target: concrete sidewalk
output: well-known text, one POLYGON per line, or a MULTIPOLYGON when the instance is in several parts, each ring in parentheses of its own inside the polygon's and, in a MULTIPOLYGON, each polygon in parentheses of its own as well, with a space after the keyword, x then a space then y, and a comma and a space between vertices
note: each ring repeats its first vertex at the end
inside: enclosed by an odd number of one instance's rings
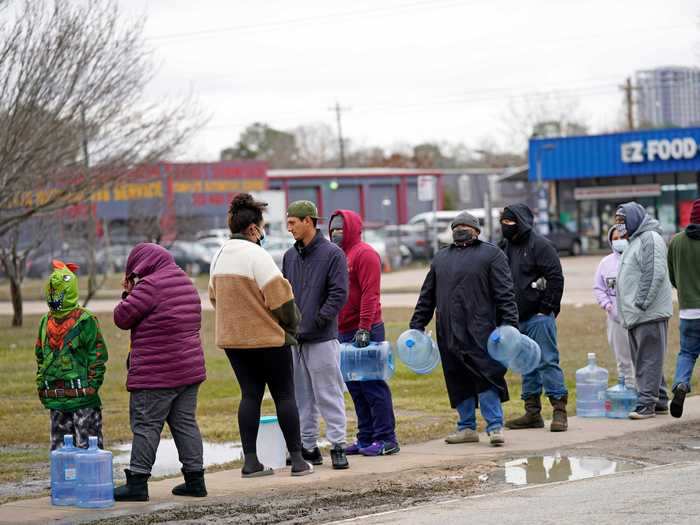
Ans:
MULTIPOLYGON (((569 419, 569 431, 564 433, 551 433, 545 430, 506 431, 506 447, 491 448, 485 436, 479 444, 447 445, 441 440, 405 446, 398 455, 377 458, 351 457, 351 469, 347 471, 333 471, 329 461, 316 469, 315 475, 299 478, 291 478, 287 469, 277 472, 275 476, 255 479, 241 479, 239 470, 225 471, 208 474, 206 478, 209 496, 201 499, 178 498, 171 495, 171 488, 182 481, 180 477, 151 483, 149 487, 151 499, 148 503, 119 503, 113 508, 96 511, 51 506, 49 498, 30 499, 10 503, 0 506, 0 524, 39 523, 71 523, 131 514, 139 514, 189 504, 216 503, 247 494, 273 494, 276 489, 298 489, 321 488, 330 481, 407 471, 412 469, 447 465, 472 460, 497 459, 518 454, 568 447, 602 439, 618 437, 634 431, 643 440, 643 432, 680 421, 667 416, 642 421, 574 418, 569 419)), ((687 399, 683 421, 700 420, 700 396, 687 399)))

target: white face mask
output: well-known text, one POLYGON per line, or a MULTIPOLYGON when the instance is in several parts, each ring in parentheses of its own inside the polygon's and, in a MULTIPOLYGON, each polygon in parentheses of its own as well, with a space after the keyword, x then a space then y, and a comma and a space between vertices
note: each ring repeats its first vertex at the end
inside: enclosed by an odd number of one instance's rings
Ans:
POLYGON ((623 253, 624 251, 627 247, 629 243, 627 239, 618 239, 612 241, 612 247, 615 252, 619 253, 623 253))

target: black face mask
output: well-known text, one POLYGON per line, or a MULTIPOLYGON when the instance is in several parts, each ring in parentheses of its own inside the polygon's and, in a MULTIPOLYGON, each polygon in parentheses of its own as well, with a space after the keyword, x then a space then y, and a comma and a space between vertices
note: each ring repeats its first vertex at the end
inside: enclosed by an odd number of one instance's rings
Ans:
POLYGON ((343 235, 344 234, 340 233, 333 232, 331 236, 331 239, 333 243, 339 246, 342 246, 343 239, 343 235))
POLYGON ((519 228, 517 224, 509 225, 501 224, 501 228, 503 235, 507 240, 511 240, 515 238, 518 233, 519 228))
POLYGON ((472 231, 464 229, 453 230, 453 239, 456 244, 469 244, 473 243, 476 237, 472 231))

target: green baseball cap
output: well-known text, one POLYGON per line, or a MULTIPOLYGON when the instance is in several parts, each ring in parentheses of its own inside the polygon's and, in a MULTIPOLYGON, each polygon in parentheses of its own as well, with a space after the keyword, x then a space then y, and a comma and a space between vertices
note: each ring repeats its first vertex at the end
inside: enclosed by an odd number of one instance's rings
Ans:
POLYGON ((300 200, 291 203, 288 207, 287 212, 287 217, 295 217, 301 219, 308 217, 315 219, 320 219, 316 205, 312 201, 304 200, 300 200))

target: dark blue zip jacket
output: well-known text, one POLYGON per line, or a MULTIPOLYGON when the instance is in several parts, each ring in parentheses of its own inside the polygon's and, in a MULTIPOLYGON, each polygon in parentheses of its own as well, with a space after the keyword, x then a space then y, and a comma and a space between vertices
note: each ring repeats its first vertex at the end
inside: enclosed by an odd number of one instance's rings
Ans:
POLYGON ((336 339, 338 335, 338 314, 346 303, 348 294, 348 271, 346 259, 342 249, 328 241, 318 229, 316 235, 307 247, 299 241, 285 253, 283 260, 283 275, 291 283, 296 303, 302 313, 297 340, 301 343, 317 343, 336 339))

